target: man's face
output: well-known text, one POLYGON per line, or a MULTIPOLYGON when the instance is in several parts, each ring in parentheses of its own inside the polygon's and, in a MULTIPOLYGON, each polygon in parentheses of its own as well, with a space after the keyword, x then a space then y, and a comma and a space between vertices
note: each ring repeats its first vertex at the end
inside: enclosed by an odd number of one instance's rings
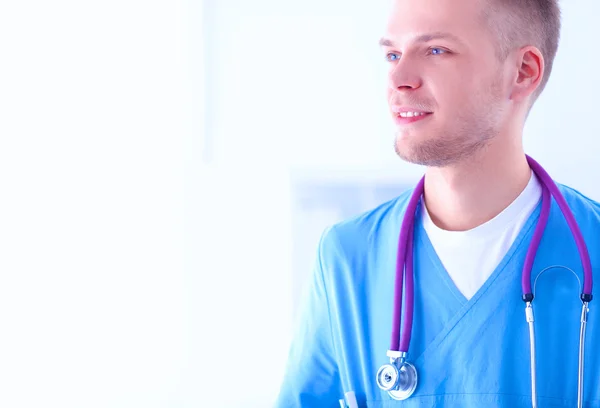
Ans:
POLYGON ((504 121, 508 98, 504 66, 497 58, 497 44, 484 24, 481 14, 482 0, 395 0, 382 46, 389 65, 388 98, 391 113, 397 125, 395 148, 400 157, 410 162, 431 166, 447 166, 468 158, 480 149, 499 132, 504 121), (418 112, 417 117, 411 112, 418 112))

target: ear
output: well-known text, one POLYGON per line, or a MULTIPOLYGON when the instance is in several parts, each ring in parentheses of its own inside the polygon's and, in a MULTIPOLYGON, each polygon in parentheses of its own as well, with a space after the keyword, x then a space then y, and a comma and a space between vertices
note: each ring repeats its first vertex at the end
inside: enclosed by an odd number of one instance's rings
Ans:
POLYGON ((545 66, 543 56, 538 48, 531 46, 526 46, 519 50, 516 61, 517 65, 516 79, 513 84, 513 91, 510 98, 516 101, 521 101, 528 98, 533 94, 540 85, 543 77, 545 66))

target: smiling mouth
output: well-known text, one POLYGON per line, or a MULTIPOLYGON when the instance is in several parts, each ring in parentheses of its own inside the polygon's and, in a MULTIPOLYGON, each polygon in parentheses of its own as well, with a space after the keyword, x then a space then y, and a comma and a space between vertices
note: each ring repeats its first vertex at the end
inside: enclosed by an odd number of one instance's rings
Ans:
POLYGON ((402 118, 409 118, 423 116, 430 114, 432 113, 430 112, 401 112, 396 115, 402 118))
POLYGON ((414 123, 418 121, 421 121, 429 117, 434 113, 431 112, 400 112, 396 113, 394 118, 397 125, 406 125, 414 123))

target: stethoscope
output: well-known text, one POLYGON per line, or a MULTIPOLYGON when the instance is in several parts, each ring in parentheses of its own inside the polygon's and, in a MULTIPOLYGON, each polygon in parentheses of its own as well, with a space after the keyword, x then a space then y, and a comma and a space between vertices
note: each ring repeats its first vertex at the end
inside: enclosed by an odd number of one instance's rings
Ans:
MULTIPOLYGON (((409 201, 403 220, 399 238, 397 255, 393 322, 390 348, 387 353, 391 362, 380 367, 376 375, 377 385, 395 400, 405 400, 413 394, 417 386, 417 371, 414 365, 407 361, 413 321, 414 303, 413 248, 414 221, 416 209, 424 190, 424 176, 417 185, 409 201), (405 302, 406 312, 402 325, 402 332, 400 337, 400 325, 402 313, 403 279, 406 279, 405 302)), ((533 309, 532 304, 534 296, 531 286, 531 271, 536 254, 550 214, 551 196, 555 199, 566 220, 575 240, 584 272, 583 290, 581 295, 582 307, 579 346, 578 401, 578 408, 582 408, 583 400, 583 374, 586 324, 589 310, 589 303, 592 299, 592 270, 588 250, 580 230, 570 209, 563 196, 554 182, 544 169, 543 169, 532 157, 526 156, 530 167, 542 184, 542 210, 527 252, 522 274, 522 288, 526 319, 529 327, 532 403, 533 408, 537 408, 535 339, 533 309)))

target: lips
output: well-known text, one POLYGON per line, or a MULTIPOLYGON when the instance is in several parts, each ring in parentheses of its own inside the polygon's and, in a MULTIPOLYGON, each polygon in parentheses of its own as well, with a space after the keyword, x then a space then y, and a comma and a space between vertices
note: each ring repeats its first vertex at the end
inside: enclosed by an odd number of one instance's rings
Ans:
POLYGON ((404 125, 424 120, 434 113, 430 111, 422 108, 418 108, 414 106, 395 104, 391 104, 390 108, 393 114, 395 122, 400 125, 404 125))
POLYGON ((396 113, 394 117, 396 124, 401 125, 411 124, 415 122, 424 120, 430 117, 434 113, 428 112, 420 112, 408 111, 406 112, 402 112, 396 113))
POLYGON ((406 112, 400 112, 396 115, 405 118, 415 117, 422 116, 430 113, 426 112, 414 111, 408 111, 406 112))

